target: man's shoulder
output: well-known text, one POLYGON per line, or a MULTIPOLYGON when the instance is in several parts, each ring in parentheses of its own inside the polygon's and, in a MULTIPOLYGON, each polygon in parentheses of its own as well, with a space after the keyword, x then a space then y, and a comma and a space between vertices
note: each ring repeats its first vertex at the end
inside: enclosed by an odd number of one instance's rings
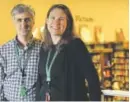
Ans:
POLYGON ((0 45, 0 49, 5 49, 13 46, 14 39, 12 39, 6 42, 1 46, 0 45))
POLYGON ((1 46, 0 47, 0 54, 3 56, 7 55, 8 54, 9 54, 13 47, 13 41, 15 40, 9 40, 9 41, 5 43, 1 46))

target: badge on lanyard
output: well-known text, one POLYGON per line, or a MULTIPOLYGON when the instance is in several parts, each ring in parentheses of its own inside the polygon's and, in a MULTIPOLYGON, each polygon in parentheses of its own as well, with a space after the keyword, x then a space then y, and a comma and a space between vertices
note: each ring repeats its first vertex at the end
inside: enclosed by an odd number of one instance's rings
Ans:
POLYGON ((57 56, 59 52, 60 51, 57 51, 55 52, 53 57, 50 63, 50 64, 49 66, 49 62, 51 50, 48 52, 48 53, 46 65, 46 80, 48 84, 47 87, 48 85, 47 92, 45 94, 45 100, 46 102, 50 102, 50 97, 51 99, 50 94, 50 87, 49 87, 51 80, 51 72, 52 66, 55 60, 55 59, 57 56))
POLYGON ((50 101, 50 93, 48 92, 46 92, 45 97, 45 101, 48 102, 50 101))
POLYGON ((50 91, 50 82, 47 82, 46 86, 47 85, 46 89, 47 88, 45 95, 45 101, 48 102, 50 101, 50 96, 51 98, 50 91))
POLYGON ((23 86, 21 86, 20 93, 21 96, 26 96, 26 88, 23 86))
POLYGON ((21 72, 22 73, 22 85, 20 89, 20 96, 26 96, 27 92, 27 89, 23 86, 24 82, 24 79, 23 79, 25 76, 25 75, 24 71, 28 63, 28 61, 31 55, 32 51, 32 50, 29 51, 27 57, 24 61, 23 68, 21 66, 21 60, 23 56, 22 54, 20 57, 19 52, 19 50, 17 44, 15 47, 15 51, 17 59, 17 62, 21 72))

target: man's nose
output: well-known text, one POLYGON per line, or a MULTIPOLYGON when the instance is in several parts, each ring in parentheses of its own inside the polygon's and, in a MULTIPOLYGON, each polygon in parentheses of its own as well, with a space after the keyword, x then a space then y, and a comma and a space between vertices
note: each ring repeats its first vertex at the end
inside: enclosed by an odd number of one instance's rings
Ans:
POLYGON ((23 24, 22 25, 26 24, 26 21, 24 20, 23 19, 21 23, 23 24))
POLYGON ((28 23, 24 20, 22 20, 21 25, 23 27, 25 27, 27 24, 28 23))

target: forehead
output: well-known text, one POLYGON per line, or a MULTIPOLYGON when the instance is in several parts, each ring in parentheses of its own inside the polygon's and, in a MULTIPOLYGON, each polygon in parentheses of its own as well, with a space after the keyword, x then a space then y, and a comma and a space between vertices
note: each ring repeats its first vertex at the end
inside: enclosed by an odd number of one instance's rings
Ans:
POLYGON ((27 12, 21 12, 23 13, 18 13, 14 15, 14 18, 18 19, 21 18, 21 19, 24 18, 33 18, 31 14, 27 12))
POLYGON ((50 16, 66 16, 65 12, 61 9, 59 8, 54 8, 50 13, 49 17, 50 16))

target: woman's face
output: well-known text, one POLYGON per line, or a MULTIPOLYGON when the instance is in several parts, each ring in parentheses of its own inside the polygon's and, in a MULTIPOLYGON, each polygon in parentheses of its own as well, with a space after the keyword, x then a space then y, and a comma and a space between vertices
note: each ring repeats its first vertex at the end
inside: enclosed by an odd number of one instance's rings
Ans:
POLYGON ((46 24, 47 22, 47 27, 49 31, 52 36, 61 36, 64 32, 66 30, 67 24, 67 17, 63 10, 58 8, 53 9, 50 13, 48 19, 47 17, 47 21, 46 24))

